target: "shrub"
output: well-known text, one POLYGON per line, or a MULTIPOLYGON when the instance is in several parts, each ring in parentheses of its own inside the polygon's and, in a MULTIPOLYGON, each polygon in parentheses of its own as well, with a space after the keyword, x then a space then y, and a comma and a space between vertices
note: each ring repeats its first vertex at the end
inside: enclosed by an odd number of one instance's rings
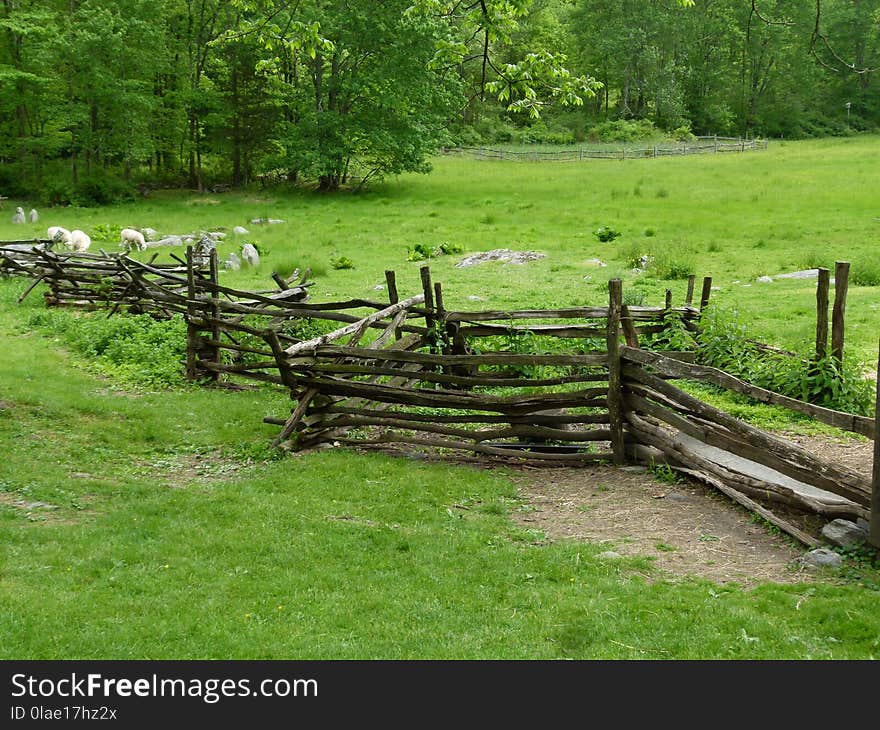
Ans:
POLYGON ((650 120, 612 120, 596 125, 589 130, 590 139, 605 142, 629 142, 656 136, 656 129, 650 120))
POLYGON ((609 226, 603 226, 594 231, 594 234, 600 242, 608 242, 612 241, 621 235, 621 233, 609 226))
POLYGON ((331 267, 336 270, 341 270, 354 269, 355 267, 354 262, 349 258, 345 256, 339 256, 337 257, 330 257, 330 263, 331 267))
POLYGON ((875 286, 880 285, 880 259, 876 256, 871 256, 865 259, 858 259, 851 264, 849 276, 849 282, 854 285, 859 286, 875 286))

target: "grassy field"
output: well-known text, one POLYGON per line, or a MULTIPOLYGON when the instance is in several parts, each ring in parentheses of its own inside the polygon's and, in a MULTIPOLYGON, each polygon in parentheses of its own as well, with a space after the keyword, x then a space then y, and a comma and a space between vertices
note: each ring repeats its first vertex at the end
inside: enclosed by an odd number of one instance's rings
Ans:
MULTIPOLYGON (((0 444, 0 658, 874 658, 880 651, 877 572, 853 562, 843 575, 809 583, 746 588, 661 576, 648 556, 609 563, 596 557, 607 547, 575 542, 548 543, 509 519, 521 507, 509 474, 333 450, 279 459, 265 447, 277 430, 260 422, 290 407, 283 393, 268 389, 239 393, 194 388, 138 389, 109 377, 56 339, 32 331, 43 309, 37 296, 15 305, 25 281, 0 281, 0 444)), ((808 281, 757 285, 755 278, 841 259, 870 271, 879 224, 871 178, 880 156, 880 138, 867 138, 773 145, 765 152, 729 156, 532 166, 439 158, 434 175, 391 180, 364 194, 329 197, 272 191, 195 196, 158 193, 136 204, 99 209, 44 210, 39 226, 13 226, 2 216, 0 240, 39 234, 53 223, 95 232, 98 226, 151 226, 167 234, 245 224, 264 253, 260 270, 224 274, 235 285, 268 288, 271 269, 310 265, 316 273, 315 299, 378 295, 384 269, 396 268, 402 296, 418 290, 418 262, 406 261, 408 246, 459 243, 467 253, 502 247, 542 251, 548 258, 522 266, 489 265, 454 269, 458 255, 432 260, 435 279, 443 282, 448 306, 473 308, 600 302, 608 273, 620 273, 652 302, 670 285, 680 300, 685 281, 629 272, 628 257, 643 252, 715 277, 717 303, 739 311, 762 339, 790 347, 811 336, 815 285, 808 281), (616 242, 599 243, 592 232, 602 224, 622 231, 616 242), (282 218, 283 226, 251 226, 255 217, 282 218), (356 268, 335 271, 331 258, 350 257, 356 268), (607 269, 590 267, 593 256, 609 263, 607 269)), ((876 356, 878 287, 858 286, 850 290, 848 352, 868 360, 876 356)), ((223 256, 241 243, 230 240, 220 248, 223 256)))

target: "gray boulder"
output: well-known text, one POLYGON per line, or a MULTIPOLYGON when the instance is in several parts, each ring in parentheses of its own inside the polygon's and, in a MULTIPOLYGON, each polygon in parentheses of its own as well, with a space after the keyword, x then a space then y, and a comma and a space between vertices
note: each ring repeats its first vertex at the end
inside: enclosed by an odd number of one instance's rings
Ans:
POLYGON ((226 270, 233 271, 239 271, 241 268, 241 261, 237 255, 234 252, 230 252, 227 258, 224 260, 223 265, 226 270))
POLYGON ((836 569, 842 567, 842 559, 840 555, 830 549, 824 548, 817 548, 806 553, 800 560, 801 564, 805 567, 812 568, 829 568, 836 569))
POLYGON ((233 229, 233 233, 237 235, 246 235, 250 232, 245 227, 241 226, 235 226, 233 229))
POLYGON ((259 254, 255 246, 249 243, 245 243, 242 248, 241 256, 242 260, 250 266, 255 267, 259 265, 260 259, 259 254))
POLYGON ((12 224, 24 224, 26 220, 23 208, 17 207, 13 216, 12 217, 12 224))
POLYGON ((148 227, 139 229, 144 236, 147 241, 154 241, 157 239, 158 233, 155 229, 148 227))
POLYGON ((829 542, 835 545, 846 548, 859 546, 868 541, 868 531, 855 523, 848 520, 838 518, 826 524, 821 531, 821 535, 829 542))

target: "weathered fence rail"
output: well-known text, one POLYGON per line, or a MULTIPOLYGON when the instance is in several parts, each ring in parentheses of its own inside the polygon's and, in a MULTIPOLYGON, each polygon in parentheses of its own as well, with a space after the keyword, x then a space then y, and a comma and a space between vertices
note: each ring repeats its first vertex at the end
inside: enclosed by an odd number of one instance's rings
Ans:
POLYGON ((519 150, 483 147, 459 147, 447 150, 445 154, 482 160, 494 160, 528 162, 556 161, 561 162, 581 161, 591 159, 637 159, 704 154, 742 152, 767 149, 768 144, 767 140, 720 137, 698 137, 694 140, 673 144, 668 143, 641 147, 616 147, 592 148, 582 147, 563 149, 539 149, 519 150))

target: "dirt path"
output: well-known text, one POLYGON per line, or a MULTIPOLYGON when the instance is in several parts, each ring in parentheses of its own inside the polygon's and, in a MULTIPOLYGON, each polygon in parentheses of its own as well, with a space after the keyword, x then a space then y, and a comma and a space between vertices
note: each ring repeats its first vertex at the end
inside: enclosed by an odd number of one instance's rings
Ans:
POLYGON ((522 525, 543 530, 552 539, 572 538, 607 545, 607 550, 623 555, 639 555, 654 558, 658 567, 674 576, 697 576, 719 583, 736 582, 746 586, 765 581, 788 583, 810 580, 811 576, 797 568, 794 562, 806 549, 754 522, 751 514, 699 482, 688 480, 673 484, 659 480, 648 472, 637 468, 616 469, 602 466, 589 468, 532 470, 522 472, 515 478, 520 495, 530 507, 516 518, 522 525))

